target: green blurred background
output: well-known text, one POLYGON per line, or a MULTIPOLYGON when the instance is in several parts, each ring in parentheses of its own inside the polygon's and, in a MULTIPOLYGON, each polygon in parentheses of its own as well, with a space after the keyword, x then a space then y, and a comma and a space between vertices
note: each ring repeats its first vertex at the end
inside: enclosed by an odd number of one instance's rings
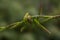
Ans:
MULTIPOLYGON (((34 15, 51 15, 54 16, 54 15, 60 15, 60 0, 0 0, 0 26, 5 26, 11 24, 11 23, 17 22, 17 21, 21 21, 22 19, 23 18, 26 12, 29 12, 33 17, 34 15), (42 9, 41 9, 42 8, 42 9)), ((7 30, 7 31, 5 31, 3 33, 0 32, 0 40, 5 40, 4 38, 2 38, 3 36, 2 35, 5 35, 5 37, 7 37, 8 39, 6 39, 6 40, 60 40, 60 17, 57 18, 55 19, 53 19, 47 22, 43 23, 44 26, 46 26, 47 29, 49 29, 52 33, 51 35, 48 35, 47 33, 45 34, 45 32, 38 29, 36 29, 37 31, 34 32, 33 33, 22 33, 22 34, 21 33, 19 37, 20 37, 20 39, 18 39, 18 36, 17 35, 19 35, 14 31, 13 30, 7 30), (1 38, 2 38, 2 39, 1 38)), ((43 21, 39 19, 39 21, 43 21)), ((41 18, 42 19, 42 18, 41 18)))

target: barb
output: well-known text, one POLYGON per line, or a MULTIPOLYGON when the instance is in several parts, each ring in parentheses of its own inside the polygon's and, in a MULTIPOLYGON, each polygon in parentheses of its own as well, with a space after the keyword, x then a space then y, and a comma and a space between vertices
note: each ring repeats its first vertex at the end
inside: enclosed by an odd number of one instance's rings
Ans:
POLYGON ((6 27, 10 27, 8 28, 11 29, 17 27, 17 26, 22 24, 23 22, 22 20, 21 22, 17 22, 9 25, 6 27), (12 27, 11 28, 11 26, 12 26, 12 27))
POLYGON ((39 22, 39 20, 38 22, 35 18, 34 21, 35 21, 37 25, 39 25, 40 29, 41 28, 50 34, 52 33, 47 29, 40 23, 39 22))
POLYGON ((7 27, 3 26, 5 27, 0 27, 0 31, 3 31, 7 29, 12 29, 18 26, 19 24, 20 26, 23 22, 22 20, 21 22, 17 22, 6 26, 7 27))
POLYGON ((55 17, 55 19, 59 17, 60 17, 60 15, 53 16, 41 15, 35 15, 37 16, 32 16, 32 18, 36 18, 34 17, 41 18, 48 18, 44 20, 43 19, 42 23, 49 21, 50 19, 54 19, 55 17))

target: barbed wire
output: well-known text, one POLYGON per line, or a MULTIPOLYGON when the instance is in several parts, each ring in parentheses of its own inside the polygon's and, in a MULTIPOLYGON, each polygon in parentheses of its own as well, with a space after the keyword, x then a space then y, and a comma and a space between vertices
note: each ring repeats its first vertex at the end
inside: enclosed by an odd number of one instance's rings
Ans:
MULTIPOLYGON (((0 27, 0 31, 6 30, 5 29, 12 29, 18 26, 18 25, 21 25, 22 23, 26 23, 27 20, 28 22, 30 21, 30 22, 32 22, 31 20, 33 20, 33 18, 39 17, 38 18, 48 18, 42 22, 45 22, 51 19, 60 17, 60 15, 56 15, 56 16, 50 16, 50 15, 35 15, 35 16, 31 16, 31 15, 30 16, 28 12, 25 15, 22 21, 19 22, 16 22, 6 26, 6 27, 0 27), (28 21, 28 20, 30 20, 28 21)), ((37 25, 39 25, 39 27, 41 27, 44 30, 50 34, 52 33, 47 29, 37 19, 34 19, 34 22, 36 22, 37 25)))

